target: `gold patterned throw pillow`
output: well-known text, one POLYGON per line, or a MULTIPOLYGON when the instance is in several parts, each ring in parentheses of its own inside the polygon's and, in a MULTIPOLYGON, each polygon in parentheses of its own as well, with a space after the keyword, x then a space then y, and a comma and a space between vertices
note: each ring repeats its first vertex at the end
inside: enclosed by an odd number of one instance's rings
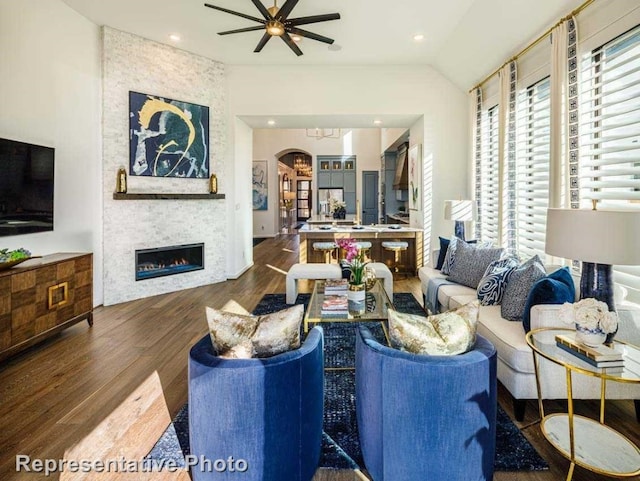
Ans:
POLYGON ((213 348, 220 357, 237 359, 241 358, 262 357, 268 357, 300 347, 300 327, 304 312, 304 305, 296 305, 281 311, 261 316, 244 315, 206 307, 207 320, 213 348))
POLYGON ((457 309, 428 317, 411 314, 401 313, 391 309, 388 312, 390 337, 394 347, 417 354, 438 355, 452 355, 461 354, 471 349, 475 343, 476 327, 479 309, 478 301, 474 301, 457 309))
POLYGON ((253 346, 251 340, 248 339, 243 341, 239 344, 224 352, 218 355, 219 357, 227 359, 249 359, 253 357, 253 346))
POLYGON ((300 326, 304 312, 304 306, 300 304, 281 311, 260 317, 260 321, 254 334, 251 339, 253 346, 253 350, 256 357, 268 357, 300 347, 300 326))
POLYGON ((259 318, 251 315, 245 315, 214 309, 207 306, 206 311, 207 320, 212 343, 214 350, 219 354, 224 354, 231 349, 243 343, 250 340, 258 325, 259 318))

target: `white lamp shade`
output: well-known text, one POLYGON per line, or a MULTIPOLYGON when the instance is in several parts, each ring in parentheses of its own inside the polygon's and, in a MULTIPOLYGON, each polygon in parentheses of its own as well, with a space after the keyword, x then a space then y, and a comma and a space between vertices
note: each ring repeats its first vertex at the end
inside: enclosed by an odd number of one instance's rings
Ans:
POLYGON ((593 263, 613 265, 640 265, 640 211, 622 211, 567 209, 548 209, 547 218, 545 251, 549 254, 559 257, 593 263))
POLYGON ((445 220, 464 221, 474 221, 477 217, 477 205, 475 201, 471 200, 446 200, 444 203, 445 208, 444 215, 445 220))

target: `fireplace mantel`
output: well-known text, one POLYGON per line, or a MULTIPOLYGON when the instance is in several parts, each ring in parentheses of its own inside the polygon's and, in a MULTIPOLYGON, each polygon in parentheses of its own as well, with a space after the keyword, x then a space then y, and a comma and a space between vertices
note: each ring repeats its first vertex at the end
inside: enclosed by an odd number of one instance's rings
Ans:
POLYGON ((113 192, 113 200, 195 200, 218 199, 225 199, 225 194, 195 193, 117 193, 113 192))

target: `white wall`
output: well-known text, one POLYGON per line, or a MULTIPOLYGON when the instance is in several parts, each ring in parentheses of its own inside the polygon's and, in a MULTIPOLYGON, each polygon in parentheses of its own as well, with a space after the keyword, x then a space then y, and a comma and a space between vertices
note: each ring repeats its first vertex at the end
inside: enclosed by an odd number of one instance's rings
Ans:
POLYGON ((0 137, 48 146, 55 148, 55 192, 54 231, 50 232, 0 238, 0 248, 26 247, 36 256, 58 252, 94 252, 94 305, 102 304, 101 195, 100 160, 101 84, 101 53, 99 28, 60 1, 28 0, 0 0, 0 137))
MULTIPOLYGON (((320 67, 304 66, 228 66, 229 110, 230 121, 241 115, 287 115, 408 114, 425 116, 422 129, 416 126, 412 135, 417 139, 421 130, 424 143, 423 154, 433 172, 433 182, 428 190, 432 192, 432 202, 425 216, 431 221, 432 231, 426 236, 427 252, 431 237, 451 232, 442 217, 442 199, 469 195, 467 161, 469 155, 467 101, 466 94, 429 66, 324 66, 320 67), (439 182, 442 175, 447 176, 451 182, 439 182)), ((251 157, 231 155, 227 160, 236 164, 250 165, 251 157)), ((252 218, 250 196, 246 196, 250 206, 237 212, 244 218, 252 218)), ((242 257, 239 247, 231 246, 229 255, 237 259, 242 257)), ((250 185, 251 179, 248 174, 245 179, 237 179, 250 185)))
POLYGON ((317 212, 318 201, 317 196, 317 155, 356 155, 356 193, 357 199, 362 199, 362 170, 380 170, 380 129, 341 129, 341 137, 334 138, 315 139, 306 135, 306 129, 253 129, 253 148, 254 160, 268 160, 268 211, 253 211, 253 236, 258 237, 267 237, 275 235, 278 231, 278 226, 277 222, 279 205, 278 190, 277 154, 288 149, 294 149, 309 153, 312 157, 312 161, 314 168, 312 179, 312 187, 314 192, 313 207, 313 213, 317 212))
POLYGON ((252 129, 244 122, 236 118, 229 122, 229 130, 228 145, 233 145, 232 149, 227 149, 226 161, 226 171, 228 179, 228 187, 222 187, 227 196, 228 232, 226 249, 227 259, 227 278, 237 278, 247 269, 253 265, 253 252, 252 233, 253 219, 251 214, 252 210, 252 174, 253 144, 252 129))

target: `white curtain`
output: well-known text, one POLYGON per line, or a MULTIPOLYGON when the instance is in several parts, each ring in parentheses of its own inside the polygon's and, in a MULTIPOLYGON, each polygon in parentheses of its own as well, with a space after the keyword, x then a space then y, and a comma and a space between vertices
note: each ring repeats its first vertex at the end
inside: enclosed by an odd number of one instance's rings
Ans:
POLYGON ((567 22, 565 21, 554 28, 551 33, 552 51, 551 57, 550 96, 551 105, 550 128, 550 169, 549 192, 549 207, 560 208, 566 206, 566 197, 564 181, 564 164, 565 160, 564 147, 565 136, 564 129, 566 122, 566 112, 564 100, 566 92, 567 76, 567 22))
POLYGON ((512 61, 499 70, 500 88, 499 154, 500 163, 499 174, 499 183, 500 187, 499 204, 500 220, 498 237, 503 245, 511 252, 516 251, 516 213, 515 190, 515 142, 516 92, 517 75, 516 62, 512 61))
POLYGON ((470 238, 475 238, 480 229, 479 227, 482 220, 480 199, 481 195, 480 175, 482 146, 481 140, 482 138, 481 130, 482 120, 482 89, 479 87, 469 92, 470 118, 470 136, 472 149, 471 150, 471 161, 474 174, 471 183, 473 195, 478 209, 476 222, 472 223, 472 230, 470 238))
POLYGON ((577 49, 577 25, 574 18, 570 18, 554 28, 551 34, 552 49, 551 64, 551 87, 550 91, 551 107, 550 129, 551 133, 550 179, 549 192, 549 207, 562 208, 570 207, 579 208, 578 161, 578 125, 579 121, 578 106, 578 72, 577 49))

